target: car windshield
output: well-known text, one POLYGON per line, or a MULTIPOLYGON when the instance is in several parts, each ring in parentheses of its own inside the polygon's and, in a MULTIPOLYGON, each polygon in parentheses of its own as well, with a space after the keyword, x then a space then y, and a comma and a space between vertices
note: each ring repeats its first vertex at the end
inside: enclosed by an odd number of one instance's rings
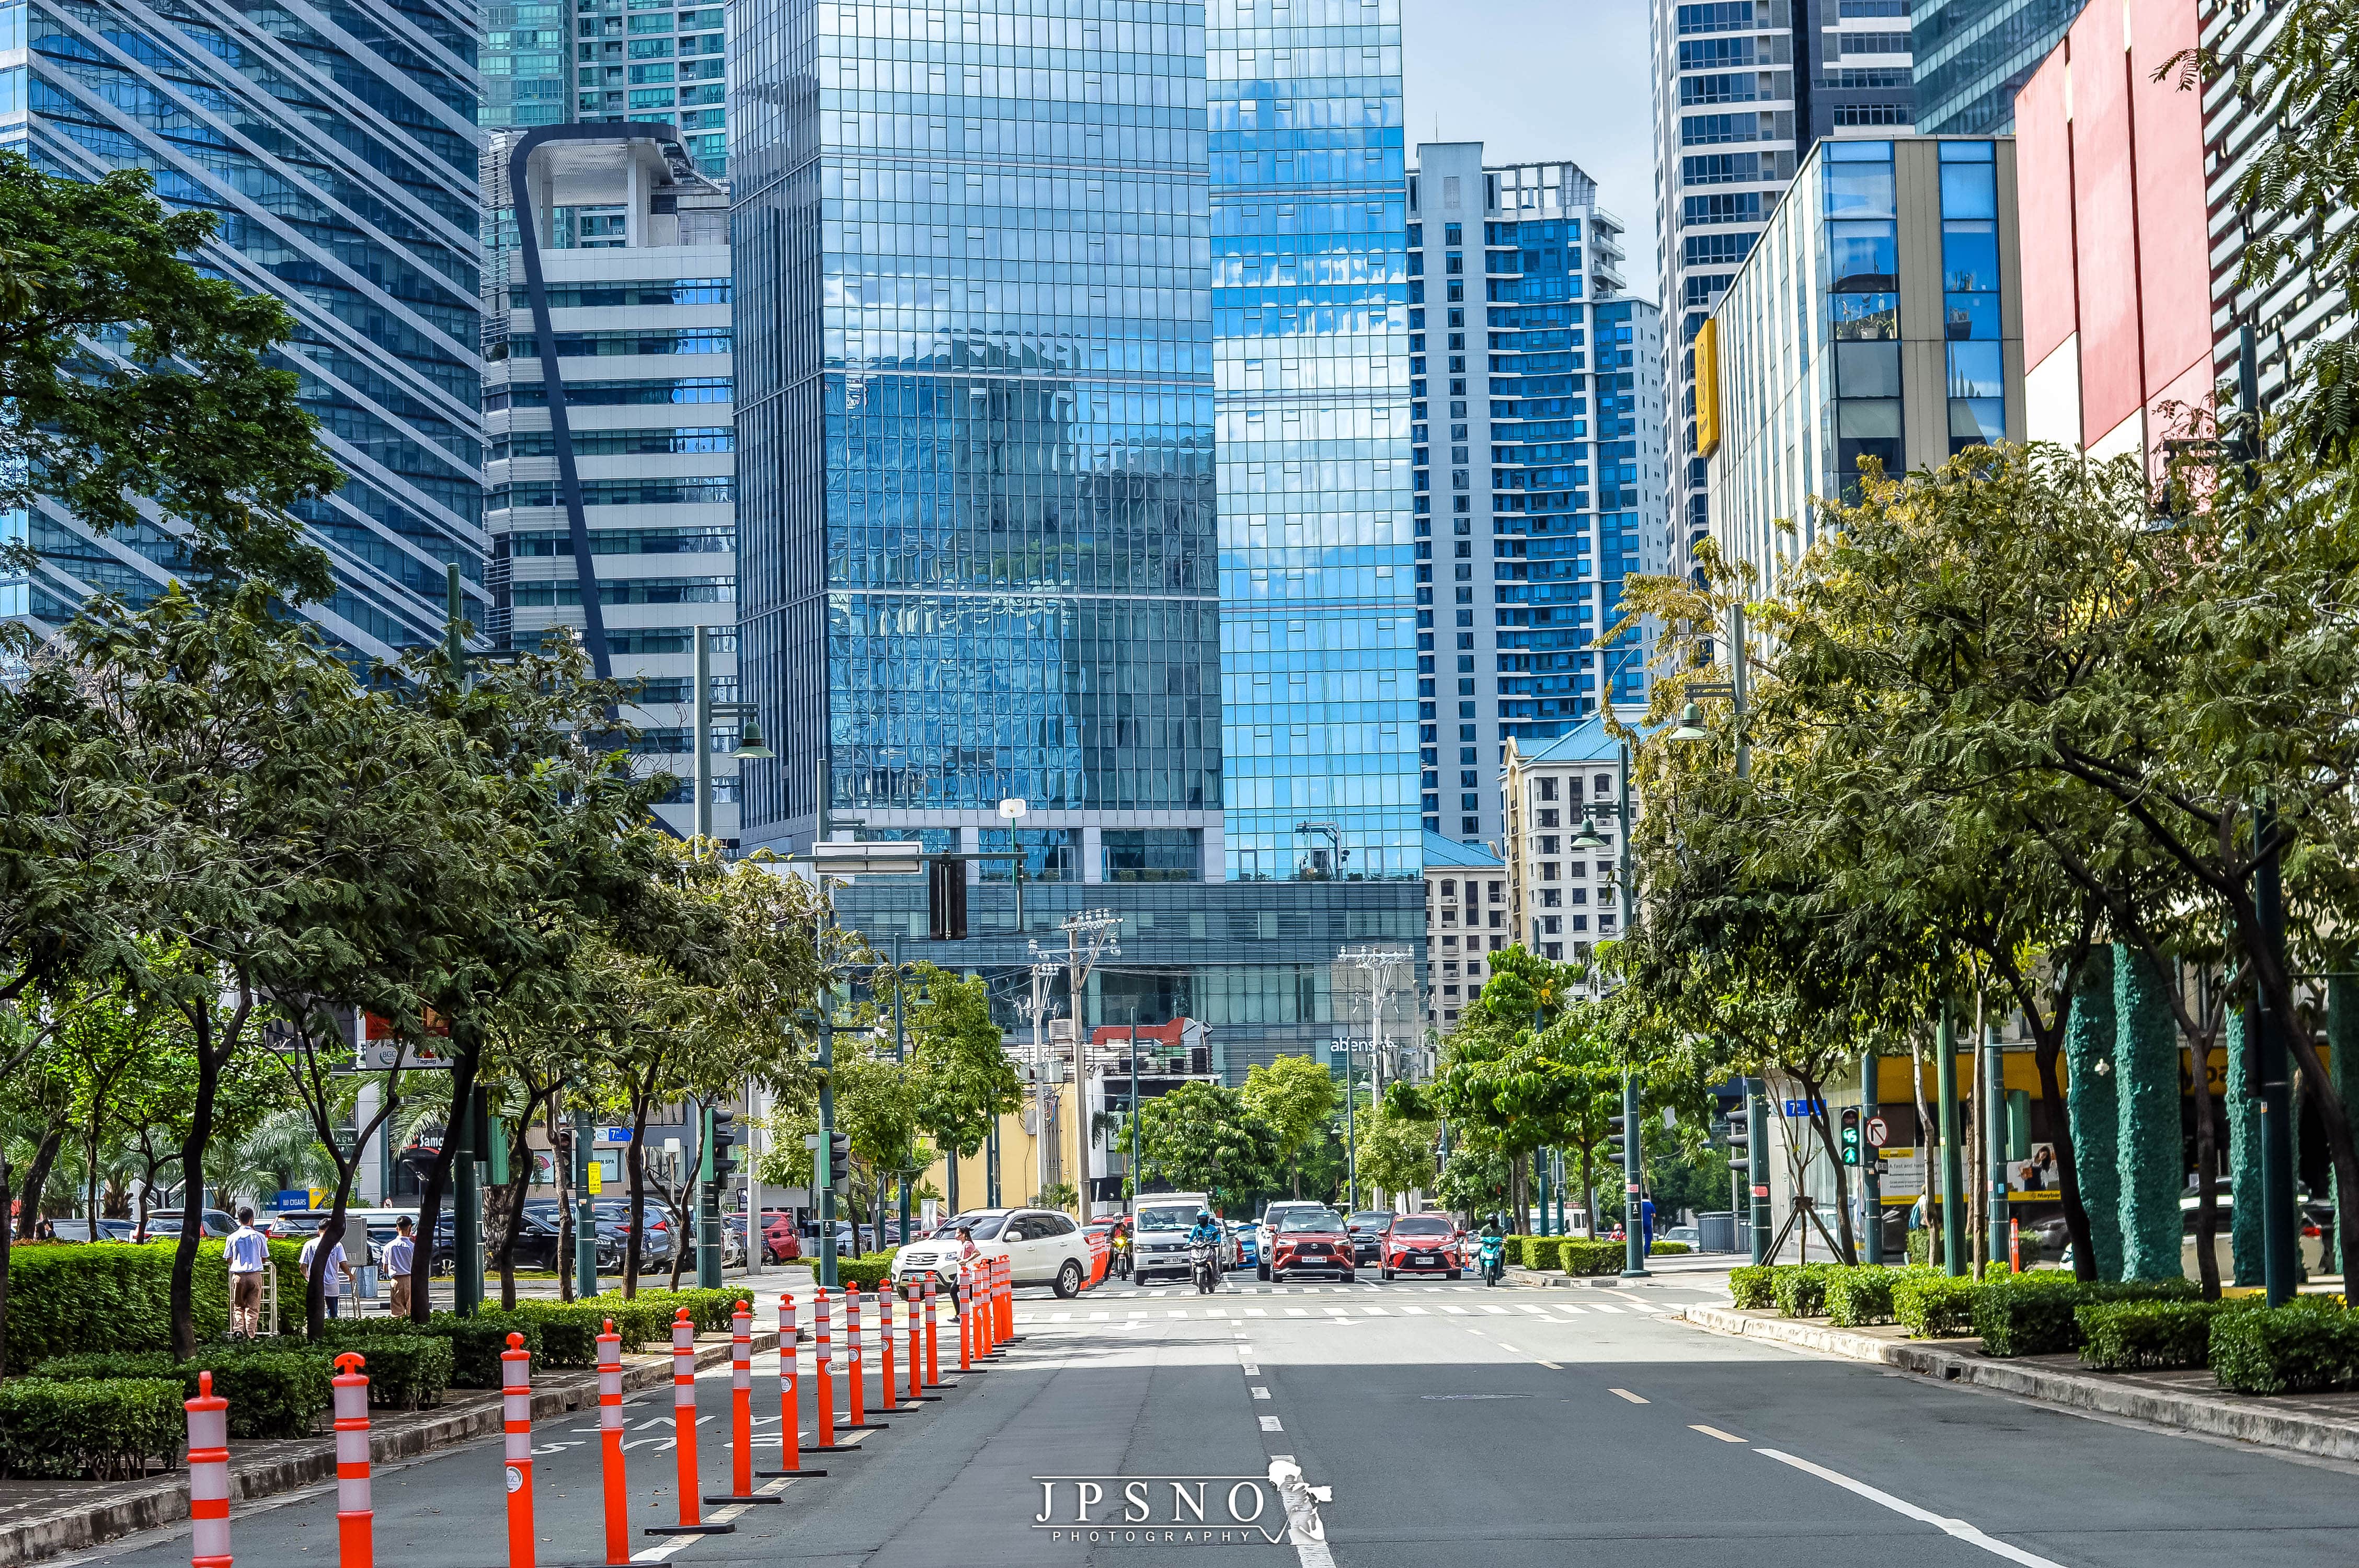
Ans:
POLYGON ((993 1213, 971 1213, 953 1219, 944 1227, 949 1238, 955 1240, 962 1227, 971 1229, 973 1238, 978 1241, 996 1238, 1008 1217, 993 1213))
POLYGON ((1292 1228, 1300 1216, 1327 1213, 1321 1205, 1276 1205, 1266 1212, 1266 1221, 1273 1229, 1292 1228))
POLYGON ((1288 1216, 1279 1227, 1291 1233, 1339 1233, 1343 1227, 1341 1219, 1331 1211, 1298 1211, 1288 1216))
POLYGON ((1353 1214, 1350 1222, 1354 1228, 1364 1227, 1381 1228, 1389 1223, 1393 1217, 1389 1211, 1367 1211, 1353 1214))
POLYGON ((1168 1206, 1159 1207, 1143 1207, 1138 1211, 1137 1227, 1142 1232, 1183 1232, 1192 1229, 1197 1210, 1193 1206, 1168 1206))
POLYGON ((1447 1219, 1404 1217, 1394 1222, 1392 1228, 1397 1234, 1408 1236, 1447 1236, 1453 1233, 1453 1227, 1447 1219))

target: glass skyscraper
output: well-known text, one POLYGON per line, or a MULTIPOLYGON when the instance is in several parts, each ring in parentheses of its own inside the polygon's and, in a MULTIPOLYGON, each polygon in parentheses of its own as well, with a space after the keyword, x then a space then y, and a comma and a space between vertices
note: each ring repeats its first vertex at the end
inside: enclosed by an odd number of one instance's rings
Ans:
POLYGON ((1919 0, 1908 12, 1916 98, 1915 130, 1927 135, 1979 135, 2006 133, 2013 130, 2015 95, 2071 25, 2086 0, 1919 0))
MULTIPOLYGON (((217 212, 220 226, 199 263, 245 288, 279 297, 295 318, 294 337, 280 349, 347 480, 337 492, 300 509, 313 538, 331 551, 339 587, 331 600, 304 609, 331 639, 364 655, 384 656, 442 636, 447 562, 461 563, 472 595, 481 596, 483 456, 479 406, 478 193, 473 5, 439 0, 300 9, 38 0, 0 5, 0 142, 50 173, 91 179, 126 166, 150 168, 165 202, 217 212)), ((45 503, 8 527, 39 556, 36 569, 0 589, 5 611, 54 625, 95 590, 142 602, 162 588, 179 557, 174 539, 155 525, 99 537, 45 503)))
POLYGON ((727 177, 724 5, 688 0, 494 0, 482 7, 482 124, 487 128, 527 128, 577 122, 630 121, 676 124, 701 173, 716 180, 727 177))
POLYGON ((1083 907, 1119 914, 1124 957, 1103 966, 1074 1009, 1089 1022, 1204 1021, 1224 1070, 1325 1043, 1337 1027, 1332 964, 1343 943, 1415 938, 1419 921, 1401 299, 1399 95, 1395 7, 1322 0, 1295 9, 1305 27, 1332 10, 1327 33, 1246 67, 1234 5, 1210 35, 1203 5, 1134 0, 845 5, 818 0, 747 0, 734 13, 732 105, 740 486, 741 674, 779 760, 745 768, 743 844, 805 849, 823 773, 832 828, 1024 860, 1021 928, 1006 859, 971 864, 971 939, 929 945, 921 883, 887 878, 853 887, 838 905, 849 922, 951 968, 1020 976, 1030 939, 1062 950, 1057 922, 1083 907), (1208 48, 1223 97, 1214 133, 1268 103, 1265 168, 1207 146, 1208 48), (1249 254, 1259 296, 1239 292, 1249 254), (998 803, 1027 803, 1012 828, 998 803))

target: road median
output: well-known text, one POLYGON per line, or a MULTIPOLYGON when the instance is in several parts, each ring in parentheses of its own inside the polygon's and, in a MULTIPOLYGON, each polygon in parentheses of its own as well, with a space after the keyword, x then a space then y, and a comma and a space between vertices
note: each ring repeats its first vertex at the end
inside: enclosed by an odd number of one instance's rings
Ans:
POLYGON ((2082 1411, 2323 1457, 2359 1461, 2359 1403, 2349 1395, 2318 1398, 2244 1396, 2216 1389, 2208 1372, 2113 1374, 2079 1369, 2076 1358, 2053 1357, 1995 1357, 1982 1353, 1974 1340, 1909 1340, 1897 1328, 1846 1329, 1769 1313, 1699 1305, 1678 1315, 1707 1331, 1772 1342, 1793 1348, 1884 1365, 1940 1381, 1962 1383, 2082 1411))

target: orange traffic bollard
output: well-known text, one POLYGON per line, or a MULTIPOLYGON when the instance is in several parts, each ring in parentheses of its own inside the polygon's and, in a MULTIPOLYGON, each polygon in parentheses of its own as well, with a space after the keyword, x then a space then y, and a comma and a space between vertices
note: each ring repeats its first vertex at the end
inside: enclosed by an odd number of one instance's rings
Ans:
POLYGON ((782 1456, 779 1469, 757 1471, 763 1478, 792 1477, 807 1476, 822 1476, 828 1473, 822 1468, 803 1468, 800 1464, 799 1373, 799 1334, 795 1303, 791 1293, 780 1294, 778 1313, 779 1389, 782 1456))
POLYGON ((924 1400, 926 1396, 922 1392, 922 1374, 919 1312, 920 1288, 917 1281, 911 1280, 907 1286, 907 1323, 906 1357, 908 1366, 907 1400, 913 1402, 924 1400))
POLYGON ((334 1359, 340 1374, 332 1379, 337 1477, 340 1568, 373 1568, 373 1509, 371 1493, 371 1463, 367 1411, 369 1379, 361 1372, 365 1358, 349 1351, 334 1359))
POLYGON ((228 1456, 226 1446, 226 1400, 212 1394, 212 1374, 201 1371, 199 1395, 184 1401, 189 1444, 188 1457, 193 1552, 191 1568, 233 1568, 229 1532, 228 1456))
POLYGON ((890 1411, 897 1405, 895 1342, 894 1295, 886 1282, 880 1281, 875 1291, 880 1346, 879 1411, 890 1411))
POLYGON ((998 1336, 1000 1343, 1012 1344, 1021 1342, 1014 1331, 1012 1259, 1003 1258, 998 1260, 999 1308, 998 1336))
POLYGON ((979 1260, 973 1301, 978 1312, 976 1359, 984 1360, 997 1355, 995 1290, 995 1266, 990 1259, 979 1260))
POLYGON ((504 1435, 509 1555, 509 1568, 533 1568, 536 1554, 532 1481, 531 1399, 529 1386, 529 1355, 521 1333, 511 1333, 506 1337, 509 1348, 502 1353, 504 1435))
POLYGON ((972 1299, 967 1271, 963 1270, 951 1287, 958 1299, 955 1315, 959 1332, 959 1371, 965 1372, 972 1371, 973 1322, 972 1299))
POLYGON ((783 1498, 752 1492, 752 1366, 750 1303, 738 1301, 732 1315, 731 1402, 732 1493, 704 1497, 705 1503, 753 1505, 783 1503, 783 1498))
POLYGON ((662 1535, 734 1532, 732 1523, 700 1523, 697 1444, 698 1437, 695 1374, 694 1326, 687 1307, 677 1310, 672 1330, 674 1443, 676 1450, 679 1522, 675 1525, 647 1526, 646 1533, 662 1535))
POLYGON ((861 1430, 864 1424, 864 1369, 859 1288, 855 1285, 845 1292, 847 1362, 847 1430, 861 1430))
POLYGON ((605 1319, 603 1332, 596 1338, 606 1563, 611 1568, 629 1562, 627 1473, 625 1449, 620 1338, 612 1321, 605 1319))

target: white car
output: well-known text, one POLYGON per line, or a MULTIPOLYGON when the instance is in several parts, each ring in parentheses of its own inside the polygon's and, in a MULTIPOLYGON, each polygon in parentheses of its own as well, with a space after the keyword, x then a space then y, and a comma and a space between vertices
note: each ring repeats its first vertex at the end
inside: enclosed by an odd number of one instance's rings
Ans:
POLYGON ((1187 1238, 1192 1229, 1198 1214, 1209 1206, 1208 1194, 1151 1194, 1136 1199, 1133 1240, 1133 1266, 1136 1281, 1145 1285, 1162 1273, 1184 1281, 1191 1272, 1187 1238))
POLYGON ((1050 1284, 1061 1299, 1077 1295, 1088 1281, 1093 1264, 1088 1240, 1072 1217, 1061 1212, 1034 1208, 1003 1208, 969 1211, 949 1221, 929 1237, 900 1249, 894 1257, 893 1278, 897 1285, 932 1273, 940 1291, 955 1290, 962 1250, 958 1233, 962 1226, 970 1229, 978 1255, 1010 1259, 1015 1283, 1025 1285, 1050 1284))

